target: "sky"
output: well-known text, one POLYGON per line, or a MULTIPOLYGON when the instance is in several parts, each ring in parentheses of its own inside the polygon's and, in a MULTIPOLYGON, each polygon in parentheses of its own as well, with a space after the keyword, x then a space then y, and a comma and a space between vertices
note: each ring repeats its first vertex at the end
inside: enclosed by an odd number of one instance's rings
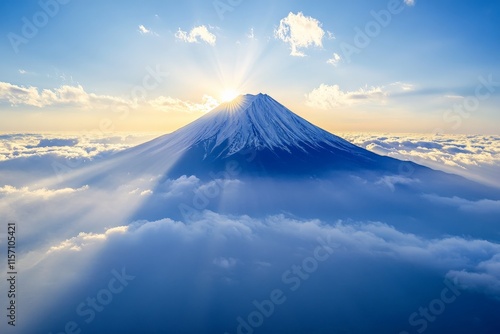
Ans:
POLYGON ((498 106, 500 101, 500 2, 482 0, 473 2, 406 0, 310 1, 259 1, 238 0, 194 1, 111 1, 53 0, 31 1, 4 0, 0 5, 0 132, 7 132, 157 132, 168 133, 198 118, 223 101, 237 94, 265 92, 301 116, 331 132, 366 132, 464 134, 500 134, 498 106))

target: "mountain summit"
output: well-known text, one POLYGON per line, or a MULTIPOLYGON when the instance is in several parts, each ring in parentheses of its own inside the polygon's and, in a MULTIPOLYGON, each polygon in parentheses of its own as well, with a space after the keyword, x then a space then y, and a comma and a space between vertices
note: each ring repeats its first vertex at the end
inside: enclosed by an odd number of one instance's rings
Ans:
POLYGON ((266 94, 250 95, 241 95, 234 100, 220 105, 202 117, 172 133, 160 137, 124 152, 124 155, 133 156, 136 161, 147 161, 152 165, 168 160, 171 165, 168 169, 168 176, 191 175, 203 176, 215 172, 224 170, 228 162, 237 163, 243 174, 282 176, 296 175, 315 175, 328 173, 338 170, 388 170, 395 171, 401 162, 391 158, 380 156, 357 146, 314 125, 299 116, 266 94))
POLYGON ((228 157, 247 149, 278 151, 283 150, 291 153, 295 149, 299 149, 305 152, 311 149, 317 149, 323 145, 330 146, 343 150, 354 148, 352 144, 313 125, 297 115, 267 95, 263 94, 256 95, 242 95, 230 102, 222 104, 203 117, 170 135, 169 139, 175 138, 185 140, 193 146, 203 142, 207 150, 207 155, 217 150, 219 157, 228 157))

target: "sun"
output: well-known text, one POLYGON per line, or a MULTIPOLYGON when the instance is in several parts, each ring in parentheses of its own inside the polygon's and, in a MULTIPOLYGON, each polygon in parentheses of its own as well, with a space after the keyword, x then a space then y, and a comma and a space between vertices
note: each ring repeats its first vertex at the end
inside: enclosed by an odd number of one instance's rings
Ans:
POLYGON ((222 102, 229 102, 233 100, 240 95, 239 92, 233 89, 227 89, 222 92, 220 97, 222 102))

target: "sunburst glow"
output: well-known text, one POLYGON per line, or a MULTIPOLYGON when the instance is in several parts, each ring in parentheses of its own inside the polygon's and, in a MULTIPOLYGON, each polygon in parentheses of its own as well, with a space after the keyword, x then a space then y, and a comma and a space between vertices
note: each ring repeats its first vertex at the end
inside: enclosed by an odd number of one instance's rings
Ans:
POLYGON ((240 95, 239 92, 233 89, 227 89, 222 92, 220 97, 222 102, 229 102, 233 100, 240 95))

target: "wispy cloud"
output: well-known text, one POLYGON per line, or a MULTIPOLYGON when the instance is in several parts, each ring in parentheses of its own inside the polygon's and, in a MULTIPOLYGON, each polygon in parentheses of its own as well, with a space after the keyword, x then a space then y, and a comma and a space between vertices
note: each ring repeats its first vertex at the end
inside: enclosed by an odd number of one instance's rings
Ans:
POLYGON ((216 107, 219 103, 216 99, 208 95, 204 95, 201 103, 196 103, 175 98, 167 96, 161 96, 148 102, 149 104, 157 110, 167 112, 207 112, 211 110, 216 107))
POLYGON ((190 43, 198 43, 201 41, 213 46, 216 44, 216 36, 208 30, 208 29, 205 25, 201 25, 193 28, 189 32, 181 30, 181 28, 176 32, 175 37, 180 40, 190 43))
POLYGON ((147 28, 143 25, 139 25, 138 28, 139 33, 140 33, 144 35, 153 35, 158 36, 158 34, 152 31, 153 30, 147 28))
POLYGON ((256 40, 255 34, 254 32, 254 28, 251 28, 248 34, 247 33, 247 38, 251 39, 252 40, 256 40))
POLYGON ((334 53, 332 57, 333 58, 328 59, 327 62, 327 63, 332 65, 336 67, 341 61, 342 59, 340 55, 336 53, 334 53))
POLYGON ((397 82, 392 83, 388 86, 393 90, 407 92, 413 91, 415 90, 415 86, 413 84, 409 83, 401 82, 399 81, 397 82))
POLYGON ((289 44, 291 51, 290 55, 299 57, 303 57, 306 55, 299 49, 305 49, 312 46, 322 47, 322 40, 326 32, 321 27, 321 23, 316 19, 304 16, 302 12, 298 12, 296 15, 290 12, 287 17, 281 19, 279 27, 274 31, 275 38, 279 39, 289 44))
POLYGON ((28 71, 24 69, 20 69, 18 70, 19 74, 26 75, 36 75, 36 73, 34 72, 28 71))
POLYGON ((33 196, 40 197, 46 199, 56 196, 66 195, 77 192, 89 190, 89 186, 87 185, 77 189, 70 188, 56 189, 55 190, 42 188, 38 189, 34 189, 32 190, 27 187, 17 188, 13 186, 7 185, 0 188, 0 194, 6 195, 10 195, 33 196))
POLYGON ((330 85, 322 84, 310 93, 306 95, 307 100, 306 104, 312 107, 327 110, 339 106, 348 106, 366 103, 382 103, 386 98, 389 93, 381 87, 370 87, 360 88, 355 91, 342 91, 339 85, 330 85))
POLYGON ((64 251, 81 251, 83 247, 87 247, 92 246, 96 243, 103 242, 107 240, 110 235, 117 234, 122 234, 128 232, 128 226, 120 226, 116 227, 107 229, 104 233, 88 233, 82 232, 78 234, 78 236, 65 240, 60 243, 49 248, 47 255, 53 252, 64 251))
MULTIPOLYGON (((386 102, 389 97, 403 94, 407 94, 414 91, 415 87, 413 84, 402 82, 395 82, 387 85, 377 86, 365 86, 353 91, 343 91, 338 84, 332 85, 322 84, 306 95, 306 104, 312 107, 326 110, 341 106, 351 106, 363 104, 382 104, 386 102)), ((340 56, 334 53, 332 58, 326 62, 336 66, 342 59, 340 56)))

